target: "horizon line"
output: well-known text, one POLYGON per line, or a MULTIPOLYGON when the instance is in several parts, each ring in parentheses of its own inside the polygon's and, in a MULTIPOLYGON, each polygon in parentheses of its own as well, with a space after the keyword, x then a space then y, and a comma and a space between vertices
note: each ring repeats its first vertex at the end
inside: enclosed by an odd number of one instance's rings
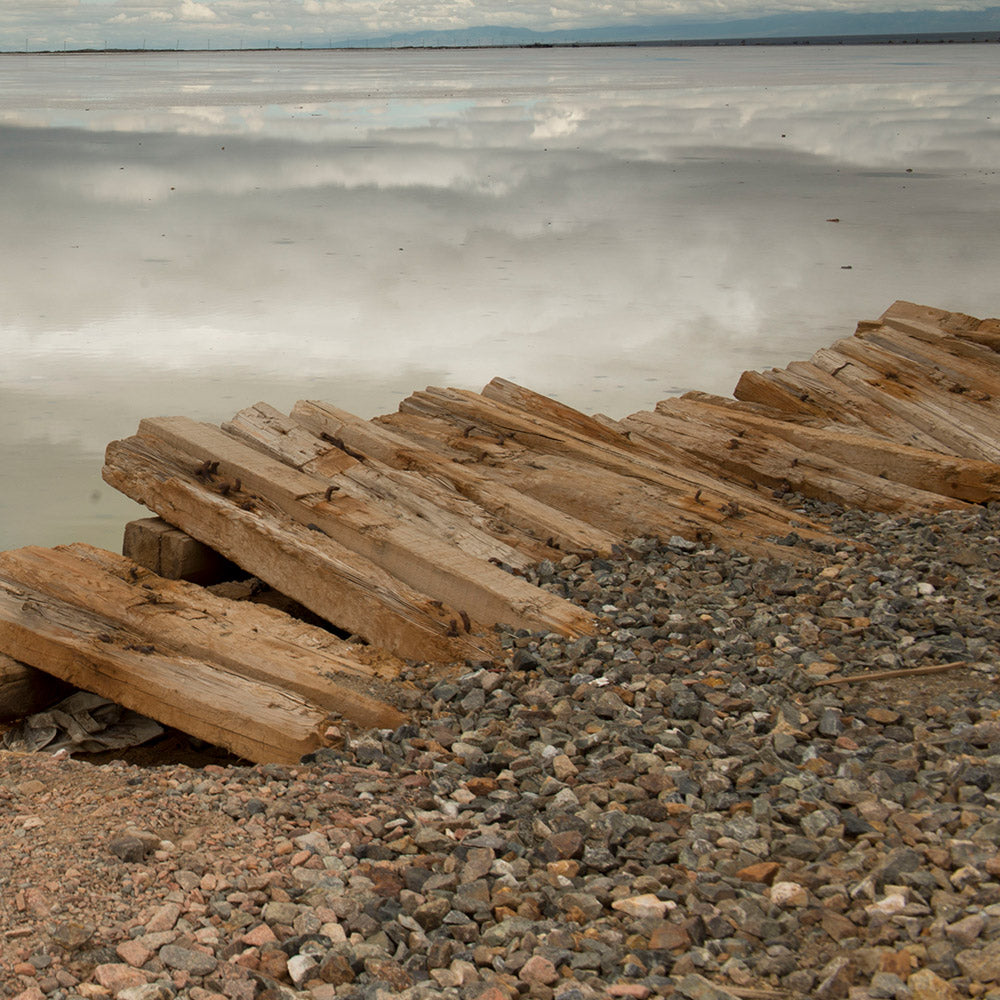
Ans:
POLYGON ((208 53, 328 51, 343 52, 363 51, 448 50, 648 47, 777 46, 824 44, 884 45, 899 44, 981 44, 1000 43, 1000 28, 981 31, 941 32, 897 32, 770 36, 740 36, 618 40, 598 41, 539 41, 455 44, 441 43, 410 43, 369 45, 361 41, 356 43, 283 45, 206 47, 154 46, 131 47, 121 46, 87 46, 57 49, 0 49, 0 56, 19 55, 48 55, 174 53, 208 53))

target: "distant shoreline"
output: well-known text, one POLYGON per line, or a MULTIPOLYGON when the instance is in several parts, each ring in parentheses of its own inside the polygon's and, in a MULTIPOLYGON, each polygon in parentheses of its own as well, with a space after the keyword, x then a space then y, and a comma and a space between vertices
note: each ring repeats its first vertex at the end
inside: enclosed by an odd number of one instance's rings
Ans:
POLYGON ((145 54, 272 52, 348 52, 512 50, 606 48, 814 46, 873 46, 939 44, 1000 44, 1000 28, 986 31, 789 36, 779 37, 739 37, 618 41, 555 42, 539 42, 511 44, 453 45, 399 45, 391 46, 341 45, 280 46, 229 48, 123 48, 113 47, 62 49, 35 49, 0 51, 0 56, 34 55, 145 54))

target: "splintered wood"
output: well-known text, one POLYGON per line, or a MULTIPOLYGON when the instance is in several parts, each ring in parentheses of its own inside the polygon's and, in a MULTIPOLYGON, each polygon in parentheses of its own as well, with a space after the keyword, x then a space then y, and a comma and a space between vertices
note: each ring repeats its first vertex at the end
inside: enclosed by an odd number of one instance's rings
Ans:
MULTIPOLYGON (((242 410, 220 427, 174 416, 143 419, 135 435, 107 446, 105 481, 158 514, 163 520, 386 657, 436 664, 489 660, 499 654, 496 625, 577 637, 595 630, 588 612, 523 577, 538 561, 605 554, 639 536, 679 537, 778 559, 817 560, 811 540, 829 540, 826 530, 780 501, 787 492, 898 514, 948 510, 1000 496, 1000 323, 897 301, 878 321, 861 323, 854 335, 780 370, 744 373, 731 399, 692 392, 621 420, 591 416, 498 377, 481 392, 430 387, 407 398, 396 413, 366 421, 323 401, 300 401, 287 415, 262 402, 242 410)), ((331 635, 216 598, 188 585, 169 583, 105 553, 77 547, 0 554, 0 652, 254 759, 288 759, 315 743, 328 710, 370 725, 396 724, 399 715, 365 689, 372 676, 355 647, 340 649, 331 635)), ((153 537, 149 555, 129 554, 165 572, 166 555, 153 537)))

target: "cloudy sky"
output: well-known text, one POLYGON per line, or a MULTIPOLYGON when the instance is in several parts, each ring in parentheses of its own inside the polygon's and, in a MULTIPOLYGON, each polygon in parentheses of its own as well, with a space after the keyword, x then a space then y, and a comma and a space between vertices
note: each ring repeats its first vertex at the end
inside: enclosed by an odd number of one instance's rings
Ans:
POLYGON ((329 41, 427 29, 441 30, 491 25, 540 30, 571 29, 630 23, 642 25, 675 18, 712 19, 804 11, 832 10, 859 13, 892 10, 982 9, 996 0, 795 0, 624 0, 553 0, 548 4, 525 0, 1 0, 0 5, 0 47, 1 51, 93 47, 183 47, 187 48, 322 45, 329 41))

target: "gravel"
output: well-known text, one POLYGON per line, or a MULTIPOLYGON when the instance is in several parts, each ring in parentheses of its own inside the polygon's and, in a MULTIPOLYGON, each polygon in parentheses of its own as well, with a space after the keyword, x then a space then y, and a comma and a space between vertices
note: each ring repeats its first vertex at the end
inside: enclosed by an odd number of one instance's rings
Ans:
POLYGON ((456 997, 471 1000, 673 996, 695 1000, 778 997, 1000 1000, 1000 690, 998 686, 1000 505, 902 521, 786 498, 851 542, 828 546, 787 536, 788 562, 756 559, 684 541, 637 539, 608 559, 569 557, 534 568, 530 578, 592 610, 601 620, 598 635, 571 642, 553 634, 504 633, 505 663, 474 664, 429 686, 418 664, 399 690, 413 721, 394 731, 358 732, 343 724, 339 742, 292 766, 90 764, 66 758, 0 754, 0 988, 16 1000, 115 998, 122 1000, 307 1000, 456 997), (893 671, 957 663, 940 673, 861 681, 866 671, 893 671))

